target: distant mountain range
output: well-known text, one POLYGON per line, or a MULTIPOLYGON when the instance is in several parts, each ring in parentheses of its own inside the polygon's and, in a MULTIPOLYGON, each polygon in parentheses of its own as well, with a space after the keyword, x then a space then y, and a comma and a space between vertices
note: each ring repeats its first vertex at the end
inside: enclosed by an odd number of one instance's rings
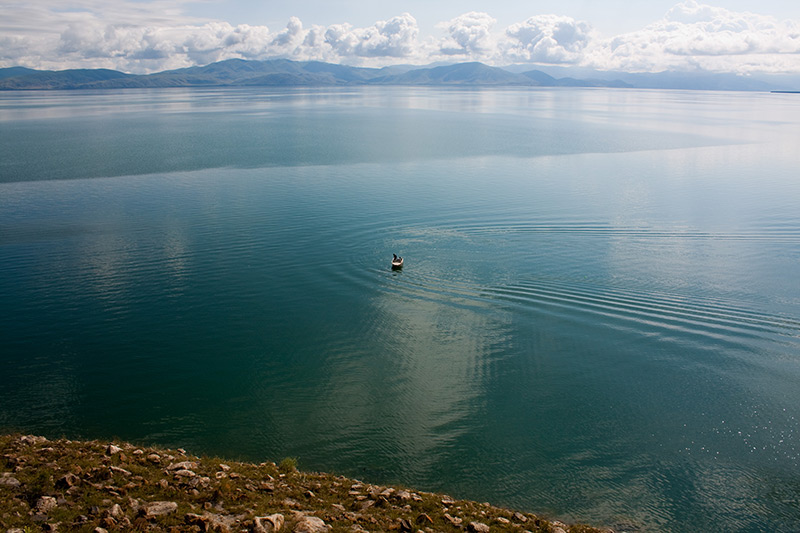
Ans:
POLYGON ((536 70, 517 73, 475 62, 428 68, 399 67, 375 68, 360 68, 320 62, 299 62, 282 59, 255 61, 232 59, 200 67, 193 67, 144 75, 134 75, 106 69, 49 71, 41 71, 18 67, 0 69, 0 89, 11 90, 83 89, 243 86, 322 86, 373 85, 518 86, 546 86, 631 87, 622 81, 580 80, 569 78, 558 79, 536 70))
MULTIPOLYGON (((57 71, 42 71, 20 67, 0 68, 0 90, 107 89, 132 88, 265 86, 283 87, 304 86, 391 85, 414 86, 517 86, 540 87, 595 87, 697 89, 766 91, 793 88, 735 75, 717 74, 702 75, 679 73, 634 74, 586 71, 588 78, 565 77, 557 78, 540 70, 527 70, 522 67, 497 68, 476 62, 430 67, 397 66, 382 68, 361 68, 313 61, 299 62, 283 59, 256 61, 233 59, 202 66, 167 71, 146 75, 135 75, 107 69, 80 69, 57 71)), ((581 71, 562 71, 568 74, 581 71)))

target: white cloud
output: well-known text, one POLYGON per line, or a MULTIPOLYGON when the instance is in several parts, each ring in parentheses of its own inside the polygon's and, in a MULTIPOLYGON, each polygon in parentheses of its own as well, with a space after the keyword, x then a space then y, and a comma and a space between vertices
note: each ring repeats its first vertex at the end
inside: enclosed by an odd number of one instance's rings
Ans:
POLYGON ((698 3, 694 0, 687 0, 669 9, 664 18, 636 32, 620 35, 596 46, 586 61, 599 68, 647 71, 693 68, 715 71, 744 72, 760 71, 767 72, 800 71, 800 24, 796 21, 779 21, 773 17, 746 12, 735 12, 698 3))
POLYGON ((592 29, 588 23, 567 17, 552 15, 541 15, 530 18, 524 22, 511 25, 505 31, 507 39, 506 44, 505 56, 513 62, 531 62, 556 64, 563 63, 579 63, 583 57, 583 52, 592 38, 592 29))
POLYGON ((410 56, 414 53, 419 31, 416 20, 408 12, 385 21, 380 21, 367 28, 354 28, 348 24, 339 24, 330 26, 324 33, 324 41, 339 58, 373 58, 377 57, 392 58, 405 58, 410 56))
POLYGON ((422 37, 416 20, 409 12, 361 28, 347 23, 306 27, 298 17, 290 18, 285 28, 275 31, 263 26, 193 19, 182 16, 184 0, 70 0, 70 9, 64 9, 62 0, 38 0, 34 2, 6 5, 0 25, 0 66, 20 65, 35 68, 113 68, 129 72, 147 72, 196 65, 230 58, 261 59, 280 57, 298 60, 318 60, 375 67, 395 63, 425 64, 434 61, 481 61, 498 66, 513 63, 579 65, 611 70, 654 71, 669 69, 698 69, 739 72, 800 72, 800 22, 746 12, 736 12, 691 0, 676 4, 663 18, 637 31, 602 39, 587 22, 559 15, 535 15, 504 28, 497 28, 497 20, 485 12, 468 12, 436 26, 443 35, 422 37))
POLYGON ((447 31, 448 36, 439 42, 439 52, 447 56, 465 56, 471 59, 486 59, 497 53, 497 42, 491 28, 496 24, 496 20, 487 13, 477 12, 469 12, 444 23, 439 24, 438 27, 447 31))

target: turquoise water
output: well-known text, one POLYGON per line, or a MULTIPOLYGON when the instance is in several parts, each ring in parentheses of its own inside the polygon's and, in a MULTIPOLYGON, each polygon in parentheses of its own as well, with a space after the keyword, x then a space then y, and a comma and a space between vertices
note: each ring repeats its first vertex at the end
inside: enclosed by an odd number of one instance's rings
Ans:
POLYGON ((797 531, 800 525, 800 101, 795 95, 587 89, 461 90, 402 88, 279 90, 266 89, 0 93, 0 429, 59 436, 126 439, 257 461, 297 455, 301 468, 332 471, 374 482, 402 484, 628 531, 797 531), (406 257, 402 272, 388 268, 392 252, 406 257))

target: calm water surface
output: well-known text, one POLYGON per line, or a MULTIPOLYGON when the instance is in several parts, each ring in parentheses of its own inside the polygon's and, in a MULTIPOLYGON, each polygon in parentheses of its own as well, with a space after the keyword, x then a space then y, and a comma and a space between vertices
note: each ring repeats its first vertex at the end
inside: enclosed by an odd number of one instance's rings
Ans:
POLYGON ((797 95, 616 90, 461 90, 369 88, 324 90, 167 90, 92 92, 0 93, 0 429, 61 436, 126 439, 257 461, 297 456, 302 468, 334 471, 374 482, 402 484, 628 531, 800 531, 800 100, 797 95), (388 268, 392 252, 406 257, 400 272, 388 268))

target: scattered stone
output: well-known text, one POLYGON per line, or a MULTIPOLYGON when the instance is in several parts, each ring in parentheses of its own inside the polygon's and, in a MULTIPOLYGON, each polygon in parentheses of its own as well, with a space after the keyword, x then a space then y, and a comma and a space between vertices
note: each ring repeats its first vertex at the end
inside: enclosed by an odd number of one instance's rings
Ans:
POLYGON ((368 509, 376 504, 376 501, 369 499, 365 499, 367 500, 359 501, 358 506, 362 512, 368 509))
POLYGON ((0 477, 0 486, 5 486, 15 488, 19 487, 21 484, 19 480, 14 477, 9 473, 3 473, 0 477))
POLYGON ((118 504, 113 504, 109 510, 108 511, 108 515, 113 518, 118 520, 124 517, 124 513, 120 505, 118 504))
POLYGON ((172 463, 167 466, 167 471, 189 470, 193 470, 198 468, 198 463, 190 461, 184 461, 177 463, 172 463))
POLYGON ((256 517, 254 520, 253 533, 272 533, 280 531, 284 524, 285 519, 282 514, 274 514, 266 517, 256 517))
POLYGON ((106 449, 106 455, 114 455, 123 451, 121 448, 115 445, 111 444, 110 443, 106 449))
POLYGON ((176 511, 178 507, 177 503, 169 501, 159 501, 155 502, 151 502, 147 503, 142 506, 145 516, 149 517, 160 516, 172 513, 176 511))
POLYGON ((462 524, 463 520, 463 519, 456 517, 451 516, 449 513, 444 513, 444 518, 453 525, 458 526, 462 524))
POLYGON ((129 471, 120 467, 115 466, 111 466, 110 469, 111 472, 123 475, 127 477, 132 475, 133 474, 129 471))
POLYGON ((231 516, 223 516, 211 513, 205 513, 201 515, 191 513, 184 516, 184 521, 187 525, 198 526, 200 530, 208 532, 212 531, 220 533, 230 533, 231 529, 235 524, 238 518, 231 516))
MULTIPOLYGON (((369 484, 354 480, 322 474, 278 475, 275 464, 265 463, 259 471, 252 465, 212 463, 192 455, 169 453, 151 448, 136 449, 130 445, 93 441, 78 449, 68 448, 65 440, 51 441, 30 437, 6 437, 0 455, 0 488, 11 498, 0 520, 0 533, 22 533, 22 530, 2 528, 2 523, 27 524, 25 531, 62 530, 102 533, 139 530, 146 531, 237 533, 328 533, 332 530, 353 533, 385 531, 397 533, 435 533, 439 531, 460 531, 464 533, 488 533, 492 531, 546 531, 564 533, 570 529, 561 522, 552 523, 534 516, 475 502, 457 501, 449 496, 369 484), (37 481, 50 489, 27 487, 28 478, 40 472, 48 473, 37 481), (128 496, 142 494, 165 501, 144 502, 128 496), (255 517, 253 513, 267 509, 284 513, 255 517), (75 461, 76 453, 85 454, 86 460, 75 461)), ((600 530, 585 528, 596 533, 600 530)))
POLYGON ((284 506, 291 509, 301 509, 302 505, 298 502, 297 501, 290 498, 287 498, 282 501, 283 506, 284 506))
POLYGON ((490 527, 484 523, 476 522, 470 522, 467 529, 473 533, 490 533, 490 527))
POLYGON ((207 488, 210 484, 211 481, 210 478, 202 476, 197 476, 192 478, 188 478, 187 485, 195 489, 200 488, 207 488))
POLYGON ((58 506, 56 498, 49 496, 43 496, 38 499, 36 506, 36 510, 42 513, 46 513, 58 506))
POLYGON ((23 444, 28 445, 33 445, 42 444, 47 442, 47 438, 41 436, 27 435, 20 437, 19 441, 23 444))
POLYGON ((296 524, 293 530, 294 533, 326 533, 331 529, 322 519, 312 516, 307 516, 303 515, 296 524))
POLYGON ((56 488, 64 489, 68 489, 79 484, 80 478, 72 473, 68 473, 57 480, 55 483, 56 488))

